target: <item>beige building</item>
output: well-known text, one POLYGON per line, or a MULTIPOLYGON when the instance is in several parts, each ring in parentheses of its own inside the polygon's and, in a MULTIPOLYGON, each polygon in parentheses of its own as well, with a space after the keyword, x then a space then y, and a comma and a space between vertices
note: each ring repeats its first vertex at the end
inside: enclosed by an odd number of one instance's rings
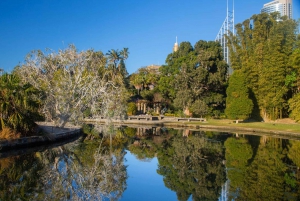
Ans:
POLYGON ((159 65, 155 65, 153 64, 146 67, 146 69, 150 72, 157 74, 159 74, 159 68, 162 66, 159 65))
POLYGON ((178 51, 179 45, 178 47, 177 39, 177 35, 176 37, 176 41, 173 48, 173 52, 174 52, 178 51))
POLYGON ((280 12, 281 16, 288 16, 289 19, 293 19, 292 10, 292 0, 274 0, 268 3, 264 4, 263 9, 262 7, 261 12, 269 13, 276 12, 280 12))

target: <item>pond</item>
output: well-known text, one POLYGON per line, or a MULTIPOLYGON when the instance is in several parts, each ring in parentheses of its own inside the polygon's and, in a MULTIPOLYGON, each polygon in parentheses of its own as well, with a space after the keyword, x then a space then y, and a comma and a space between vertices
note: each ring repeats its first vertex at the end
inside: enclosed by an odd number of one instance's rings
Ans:
POLYGON ((241 200, 300 200, 300 141, 296 138, 285 139, 265 134, 252 135, 240 133, 229 133, 212 131, 151 127, 147 128, 138 126, 106 129, 98 125, 90 125, 85 127, 86 135, 74 141, 61 146, 44 148, 18 155, 14 152, 4 154, 0 153, 0 200, 129 200, 241 200))

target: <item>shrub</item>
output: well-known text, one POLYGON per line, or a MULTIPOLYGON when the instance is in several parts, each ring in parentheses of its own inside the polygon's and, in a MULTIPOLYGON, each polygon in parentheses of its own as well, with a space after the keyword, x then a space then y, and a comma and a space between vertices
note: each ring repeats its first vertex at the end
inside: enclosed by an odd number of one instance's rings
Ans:
POLYGON ((5 140, 16 139, 20 138, 21 134, 7 127, 4 127, 0 132, 0 140, 5 140))
POLYGON ((137 107, 135 103, 134 102, 130 102, 129 104, 128 102, 127 114, 130 115, 135 115, 137 112, 137 107))

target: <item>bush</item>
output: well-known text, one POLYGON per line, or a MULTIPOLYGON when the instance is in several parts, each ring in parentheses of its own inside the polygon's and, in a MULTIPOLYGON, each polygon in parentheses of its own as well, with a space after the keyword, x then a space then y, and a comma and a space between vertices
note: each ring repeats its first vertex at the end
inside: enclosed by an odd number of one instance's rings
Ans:
POLYGON ((165 113, 164 116, 171 116, 175 117, 175 114, 171 113, 165 113))
POLYGON ((4 127, 0 132, 0 140, 7 140, 16 139, 20 138, 21 134, 7 127, 4 127))
POLYGON ((129 104, 128 102, 127 108, 128 106, 127 110, 127 114, 130 115, 136 115, 137 113, 137 107, 135 103, 134 102, 130 102, 129 104))

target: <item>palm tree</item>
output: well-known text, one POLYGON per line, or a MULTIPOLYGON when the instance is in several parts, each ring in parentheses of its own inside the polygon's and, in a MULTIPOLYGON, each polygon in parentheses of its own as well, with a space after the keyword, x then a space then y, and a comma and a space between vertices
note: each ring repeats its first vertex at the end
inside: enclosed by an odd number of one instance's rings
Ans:
POLYGON ((108 53, 105 54, 108 56, 108 60, 110 64, 110 65, 112 68, 113 75, 116 75, 117 66, 119 62, 121 59, 121 55, 119 51, 120 50, 116 50, 112 49, 113 50, 109 50, 108 53))
POLYGON ((128 48, 122 48, 124 49, 120 52, 123 60, 126 60, 128 57, 129 53, 128 48))
POLYGON ((130 77, 130 82, 138 91, 138 96, 140 91, 140 90, 143 86, 143 81, 142 77, 138 74, 132 74, 130 77))

